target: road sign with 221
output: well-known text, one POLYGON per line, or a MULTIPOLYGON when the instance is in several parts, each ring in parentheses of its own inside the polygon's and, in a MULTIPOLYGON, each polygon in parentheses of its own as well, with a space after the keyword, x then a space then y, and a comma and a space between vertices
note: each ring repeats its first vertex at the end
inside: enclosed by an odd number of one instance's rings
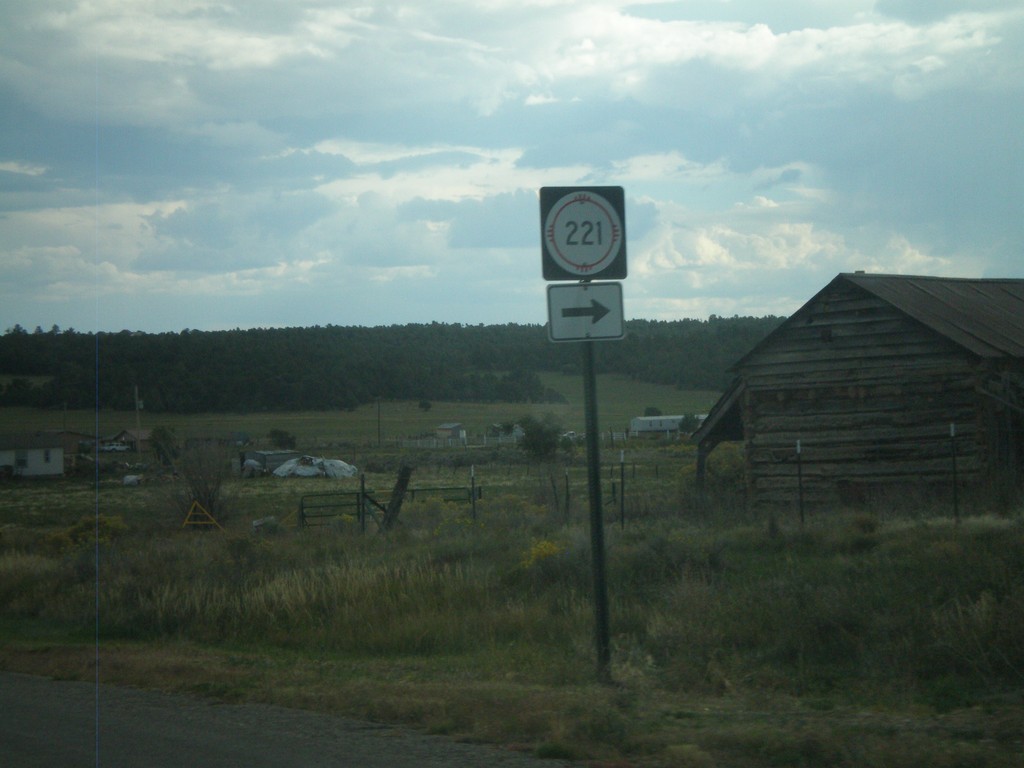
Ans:
POLYGON ((624 198, 622 186, 596 186, 592 187, 545 187, 540 189, 540 206, 542 233, 542 257, 543 275, 546 280, 565 280, 614 279, 625 278, 627 273, 624 198))

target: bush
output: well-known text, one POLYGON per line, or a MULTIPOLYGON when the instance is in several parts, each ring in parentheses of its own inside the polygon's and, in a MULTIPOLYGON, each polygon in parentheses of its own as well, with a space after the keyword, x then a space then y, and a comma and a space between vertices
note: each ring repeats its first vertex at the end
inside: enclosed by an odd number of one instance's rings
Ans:
POLYGON ((198 502, 218 523, 225 523, 229 516, 231 501, 230 487, 228 482, 231 476, 231 453, 228 449, 212 444, 194 446, 183 452, 176 466, 177 471, 184 483, 184 487, 176 489, 175 502, 183 515, 189 512, 194 502, 198 502))
POLYGON ((54 553, 65 553, 97 544, 108 544, 127 531, 127 527, 121 517, 113 516, 97 515, 93 517, 83 517, 76 523, 66 529, 49 534, 46 538, 47 545, 54 553))
POLYGON ((746 516, 746 463, 743 446, 739 443, 722 443, 711 453, 706 464, 703 490, 698 489, 696 474, 696 449, 690 446, 686 457, 680 457, 679 485, 680 507, 683 512, 733 523, 744 520, 746 516))

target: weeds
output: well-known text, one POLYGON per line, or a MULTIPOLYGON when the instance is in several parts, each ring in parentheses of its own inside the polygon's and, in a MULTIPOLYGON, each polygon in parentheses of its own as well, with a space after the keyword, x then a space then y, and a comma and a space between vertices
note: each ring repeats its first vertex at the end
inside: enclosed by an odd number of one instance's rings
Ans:
MULTIPOLYGON (((167 495, 131 496, 137 489, 120 489, 125 503, 70 524, 33 527, 26 512, 0 542, 0 631, 21 638, 7 623, 31 621, 76 628, 95 626, 105 647, 186 648, 220 656, 213 669, 175 660, 218 696, 264 696, 302 705, 317 690, 339 712, 421 725, 435 733, 533 744, 537 754, 609 759, 627 755, 661 766, 756 765, 1009 765, 1021 739, 1013 727, 1024 679, 1024 527, 1004 518, 965 518, 961 525, 921 517, 839 512, 798 529, 781 517, 774 537, 763 523, 729 511, 682 519, 677 509, 645 514, 607 532, 615 688, 593 687, 590 539, 585 525, 526 500, 535 479, 525 478, 526 494, 517 496, 514 484, 484 496, 475 519, 466 507, 427 497, 409 503, 397 531, 361 536, 355 525, 254 536, 237 514, 225 534, 182 530, 160 504, 167 495), (902 738, 852 712, 881 709, 911 717, 951 718, 902 738), (980 736, 967 738, 954 724, 967 719, 980 736), (148 497, 153 513, 132 505, 148 497)), ((239 510, 286 519, 302 489, 281 482, 232 487, 239 510)))

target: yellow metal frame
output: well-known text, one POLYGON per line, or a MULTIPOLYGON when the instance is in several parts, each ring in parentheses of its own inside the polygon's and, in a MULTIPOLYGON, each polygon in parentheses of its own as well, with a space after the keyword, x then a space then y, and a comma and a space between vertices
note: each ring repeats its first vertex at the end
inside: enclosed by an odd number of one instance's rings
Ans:
POLYGON ((196 500, 194 499, 182 524, 183 528, 190 525, 199 526, 214 526, 223 531, 224 529, 212 515, 196 500), (196 517, 200 519, 193 519, 196 517))

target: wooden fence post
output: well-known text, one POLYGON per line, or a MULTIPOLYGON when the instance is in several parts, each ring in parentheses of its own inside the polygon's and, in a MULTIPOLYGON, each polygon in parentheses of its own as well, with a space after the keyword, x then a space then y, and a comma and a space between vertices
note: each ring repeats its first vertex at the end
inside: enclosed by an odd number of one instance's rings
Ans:
POLYGON ((383 530, 390 530, 397 521, 408 485, 413 471, 413 466, 403 464, 400 469, 398 477, 386 510, 382 524, 383 530))

